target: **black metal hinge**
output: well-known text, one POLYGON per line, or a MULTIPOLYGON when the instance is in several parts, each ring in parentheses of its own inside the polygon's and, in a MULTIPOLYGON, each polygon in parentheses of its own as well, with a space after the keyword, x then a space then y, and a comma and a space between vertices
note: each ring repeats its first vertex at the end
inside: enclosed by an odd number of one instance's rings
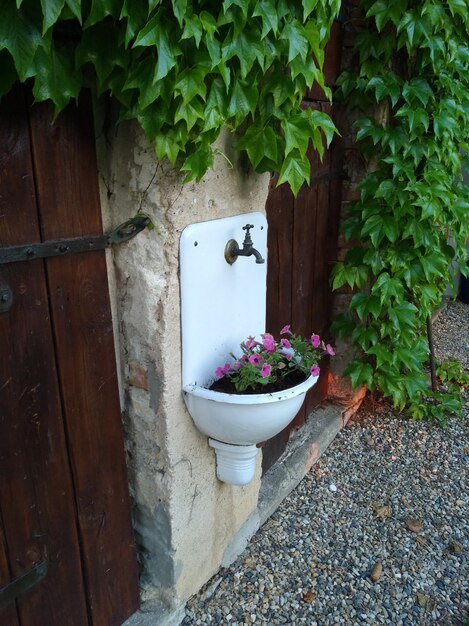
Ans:
POLYGON ((6 606, 17 598, 25 593, 41 581, 46 576, 48 568, 47 562, 43 560, 37 563, 28 571, 15 579, 7 585, 1 588, 0 589, 0 609, 6 606))
POLYGON ((24 261, 57 256, 65 256, 72 254, 104 249, 114 244, 118 244, 128 241, 134 237, 150 224, 150 217, 139 215, 130 219, 115 229, 112 233, 96 236, 83 236, 78 238, 49 241, 45 242, 19 245, 0 248, 0 264, 24 261))

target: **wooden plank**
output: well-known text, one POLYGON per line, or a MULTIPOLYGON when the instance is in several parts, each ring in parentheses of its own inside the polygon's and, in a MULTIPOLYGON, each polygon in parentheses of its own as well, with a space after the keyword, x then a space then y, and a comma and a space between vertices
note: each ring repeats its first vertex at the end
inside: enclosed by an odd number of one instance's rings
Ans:
POLYGON ((278 337, 279 332, 284 325, 291 323, 292 305, 291 300, 292 278, 291 274, 292 256, 293 214, 293 196, 289 188, 286 184, 276 187, 277 177, 273 177, 271 183, 270 190, 266 206, 267 217, 269 226, 268 235, 268 264, 267 287, 267 320, 266 325, 267 331, 278 337))
MULTIPOLYGON (((93 625, 118 626, 138 608, 139 600, 135 547, 130 520, 130 508, 115 360, 113 331, 107 281, 105 253, 96 251, 67 258, 53 258, 46 261, 63 404, 70 444, 69 451, 72 464, 87 590, 93 625)), ((78 109, 70 106, 51 127, 51 111, 47 106, 34 107, 31 120, 31 129, 37 190, 44 240, 86 234, 100 234, 102 230, 98 190, 97 168, 90 102, 86 100, 78 109)))
MULTIPOLYGON (((9 312, 0 314, 0 344, 3 357, 0 362, 0 500, 11 576, 16 577, 26 572, 39 560, 44 559, 49 563, 47 577, 17 602, 21 624, 28 626, 35 624, 83 626, 88 623, 79 552, 73 492, 63 427, 43 262, 38 261, 5 265, 0 268, 0 284, 9 285, 13 293, 13 305, 9 312)), ((2 246, 40 241, 39 234, 26 109, 21 92, 17 91, 3 102, 1 111, 0 142, 3 148, 0 158, 0 239, 2 246)))
MULTIPOLYGON (((270 190, 266 205, 266 210, 269 227, 268 236, 267 306, 266 330, 278 338, 280 329, 286 324, 292 324, 292 303, 291 299, 292 289, 292 272, 293 218, 293 195, 286 184, 276 187, 278 177, 274 176, 271 182, 270 190)), ((289 433, 285 430, 264 444, 262 466, 264 474, 281 455, 285 449, 289 433)))
MULTIPOLYGON (((0 588, 6 586, 13 578, 10 572, 6 549, 6 544, 1 516, 0 517, 0 588)), ((12 603, 2 608, 0 606, 0 623, 4 626, 19 626, 18 616, 16 603, 12 603)))

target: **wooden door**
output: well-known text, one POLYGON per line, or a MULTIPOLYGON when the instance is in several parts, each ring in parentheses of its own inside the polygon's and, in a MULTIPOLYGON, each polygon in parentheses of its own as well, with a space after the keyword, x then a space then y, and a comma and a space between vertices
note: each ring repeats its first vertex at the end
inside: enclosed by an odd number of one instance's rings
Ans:
MULTIPOLYGON (((0 589, 42 561, 48 566, 44 579, 0 610, 1 626, 118 626, 138 608, 136 556, 130 520, 130 509, 117 382, 113 336, 104 251, 94 251, 75 255, 0 265, 0 289, 10 287, 12 298, 11 308, 0 313, 0 589)), ((1 103, 0 119, 0 247, 102 233, 93 128, 89 99, 69 108, 54 122, 49 106, 28 107, 24 91, 19 88, 1 103)))
MULTIPOLYGON (((295 199, 287 185, 276 186, 277 179, 273 177, 266 207, 269 228, 268 241, 267 308, 267 330, 276 336, 285 324, 290 324, 294 332, 308 337, 314 332, 328 339, 332 308, 332 296, 329 280, 331 269, 337 257, 337 244, 341 197, 341 177, 343 150, 341 139, 334 139, 322 162, 314 152, 310 154, 312 169, 311 186, 303 187, 295 199)), ((293 422, 281 433, 263 445, 263 472, 267 471, 284 452, 291 430, 302 426, 309 414, 327 395, 328 363, 326 359, 321 365, 321 374, 318 383, 308 393, 305 403, 293 422)), ((325 66, 326 85, 333 86, 340 70, 342 43, 342 26, 336 21, 332 28, 331 37, 326 49, 325 66)), ((335 109, 316 85, 307 94, 302 105, 325 112, 335 118, 335 109)))

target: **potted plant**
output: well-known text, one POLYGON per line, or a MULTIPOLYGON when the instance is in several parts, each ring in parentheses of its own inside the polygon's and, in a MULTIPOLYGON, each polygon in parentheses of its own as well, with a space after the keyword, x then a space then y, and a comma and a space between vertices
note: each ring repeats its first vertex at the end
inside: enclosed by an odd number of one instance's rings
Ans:
POLYGON ((230 353, 225 363, 216 368, 214 381, 206 387, 192 385, 183 389, 187 407, 200 431, 209 437, 209 445, 215 449, 217 456, 217 474, 219 479, 228 483, 242 485, 252 481, 255 471, 256 444, 271 438, 283 429, 294 417, 303 403, 306 393, 317 381, 320 373, 319 360, 325 354, 334 355, 334 348, 329 344, 325 344, 318 335, 313 334, 307 339, 294 334, 288 325, 280 331, 280 339, 275 339, 270 333, 262 333, 259 338, 249 337, 240 344, 240 351, 238 355, 230 353))
POLYGON ((320 372, 318 361, 326 354, 333 356, 335 352, 332 346, 323 342, 317 334, 313 334, 307 339, 292 333, 290 326, 286 324, 280 332, 281 339, 277 340, 269 333, 262 334, 258 342, 255 337, 249 337, 240 344, 241 356, 230 354, 231 360, 216 369, 215 374, 216 380, 211 385, 209 389, 226 393, 244 394, 251 394, 274 393, 288 389, 304 382, 310 377, 317 378, 320 372))

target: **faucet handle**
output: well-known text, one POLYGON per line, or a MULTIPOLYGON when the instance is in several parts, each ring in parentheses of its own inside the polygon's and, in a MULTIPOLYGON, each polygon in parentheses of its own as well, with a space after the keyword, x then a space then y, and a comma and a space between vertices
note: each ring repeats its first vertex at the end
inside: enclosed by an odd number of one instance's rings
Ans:
POLYGON ((255 227, 251 224, 246 224, 246 225, 241 228, 246 231, 245 238, 243 244, 244 245, 252 245, 252 241, 250 233, 250 229, 255 227))

